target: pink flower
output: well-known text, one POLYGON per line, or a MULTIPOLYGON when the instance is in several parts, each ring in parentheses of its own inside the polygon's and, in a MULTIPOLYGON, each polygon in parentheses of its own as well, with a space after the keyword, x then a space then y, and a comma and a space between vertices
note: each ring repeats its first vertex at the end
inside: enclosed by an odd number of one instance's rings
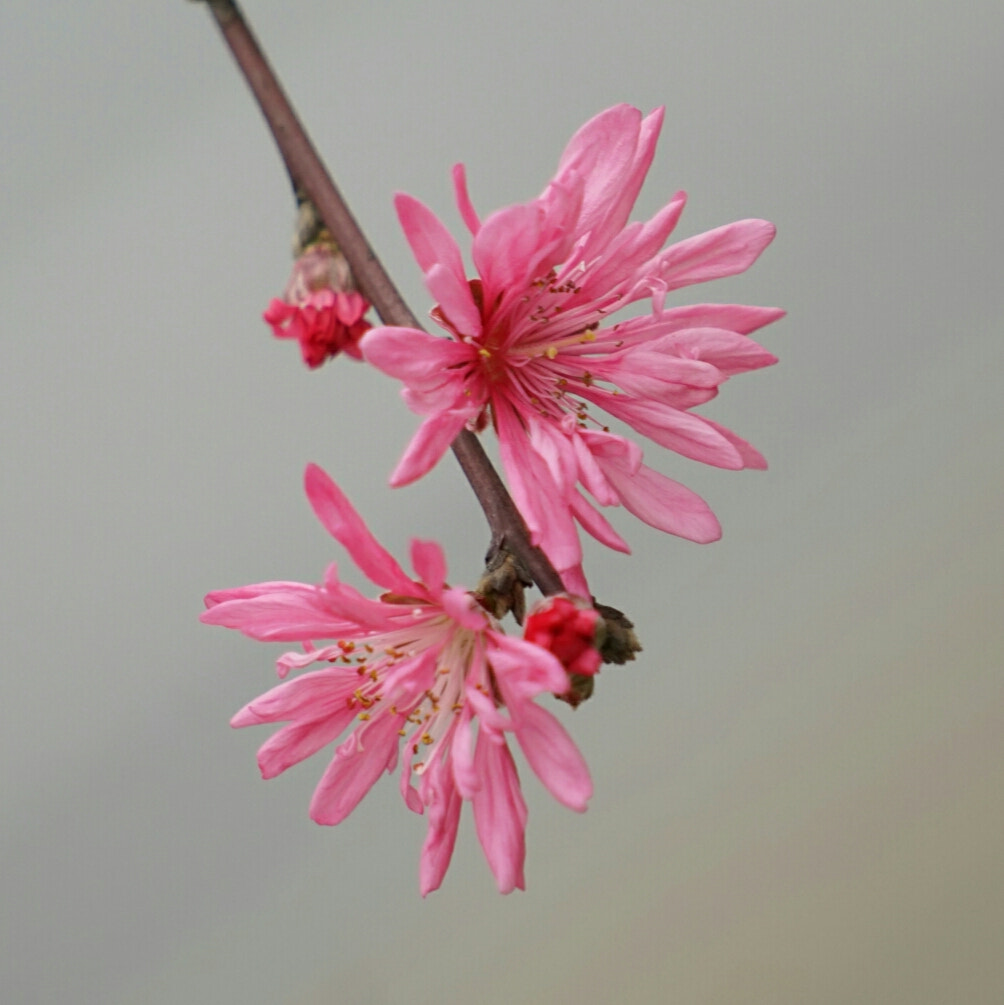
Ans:
POLYGON ((408 807, 418 813, 429 807, 429 825, 419 864, 422 896, 440 886, 452 854, 463 800, 471 801, 477 835, 501 893, 524 887, 526 805, 506 736, 513 733, 532 769, 558 802, 582 812, 592 791, 586 763, 557 719, 534 702, 536 695, 565 691, 569 680, 559 660, 544 648, 507 635, 467 591, 447 586, 444 556, 438 543, 413 540, 410 553, 417 579, 410 578, 376 540, 341 491, 320 468, 311 465, 304 476, 308 498, 321 523, 343 545, 361 571, 385 592, 371 600, 340 580, 333 564, 319 586, 290 582, 268 582, 208 594, 202 622, 238 629, 256 640, 303 642, 305 651, 288 653, 279 659, 280 677, 318 662, 323 667, 286 681, 247 704, 231 721, 235 727, 274 722, 288 723, 263 744, 257 757, 263 777, 272 778, 321 749, 352 728, 337 748, 313 795, 309 814, 318 823, 335 825, 347 817, 382 773, 396 768, 402 741, 401 792, 408 807), (309 640, 328 640, 317 649, 309 640))
POLYGON ((352 286, 348 266, 340 252, 325 244, 314 244, 301 254, 296 262, 282 299, 273 298, 263 316, 277 338, 290 338, 298 340, 304 362, 311 368, 319 367, 326 359, 343 352, 357 359, 362 359, 358 345, 360 338, 372 326, 362 318, 371 305, 352 286))
POLYGON ((665 308, 665 296, 674 289, 739 273, 751 265, 774 236, 774 226, 763 220, 742 220, 663 248, 682 211, 686 197, 681 191, 647 223, 627 221, 651 161, 663 117, 661 109, 643 118, 639 110, 620 104, 593 118, 570 140, 551 183, 537 199, 499 210, 481 223, 470 202, 462 164, 453 170, 458 208, 473 237, 472 256, 479 278, 468 281, 459 248, 442 223, 422 203, 402 193, 395 198, 399 219, 437 306, 431 315, 451 336, 445 339, 407 328, 376 327, 363 338, 362 351, 368 361, 404 382, 404 399, 416 413, 426 416, 392 475, 392 484, 403 485, 428 472, 462 428, 495 427, 511 491, 534 537, 557 568, 570 592, 587 595, 575 522, 607 546, 627 552, 628 546, 595 507, 621 504, 651 526, 701 543, 718 539, 721 527, 703 500, 688 489, 644 465, 638 445, 609 431, 589 410, 599 407, 653 441, 685 456, 724 468, 765 467, 762 455, 735 434, 690 410, 712 399, 729 376, 775 363, 775 358, 746 336, 784 313, 776 308, 710 304, 665 308), (646 297, 652 301, 649 314, 609 325, 610 313, 646 297))

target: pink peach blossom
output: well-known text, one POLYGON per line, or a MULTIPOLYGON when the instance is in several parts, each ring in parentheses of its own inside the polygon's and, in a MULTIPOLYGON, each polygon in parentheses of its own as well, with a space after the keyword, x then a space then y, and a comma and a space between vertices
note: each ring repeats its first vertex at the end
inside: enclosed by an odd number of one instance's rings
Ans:
POLYGON ((764 220, 742 220, 664 247, 685 205, 682 191, 648 222, 627 222, 652 158, 664 115, 660 109, 643 118, 637 109, 620 104, 594 117, 570 140, 551 183, 536 200, 498 210, 482 222, 470 203, 462 164, 454 169, 457 204, 472 237, 472 258, 479 278, 468 280, 458 244, 428 208, 407 194, 395 198, 399 219, 437 306, 431 315, 450 337, 436 337, 411 328, 377 327, 362 338, 363 357, 403 383, 407 405, 425 417, 390 479, 401 486, 427 473, 461 429, 494 426, 511 492, 532 533, 573 593, 587 595, 575 522, 608 547, 627 552, 629 547, 596 508, 620 504, 652 527, 702 543, 719 538, 720 526, 704 501, 685 487, 643 464, 641 448, 596 420, 590 408, 600 408, 657 443, 689 458, 724 468, 766 467, 762 456, 744 440, 691 409, 712 399, 728 377, 775 363, 775 357, 748 338, 749 333, 784 315, 780 309, 736 305, 665 306, 670 291, 745 271, 774 237, 774 227, 764 220), (610 325, 609 314, 647 297, 652 303, 648 314, 610 325))
POLYGON ((417 577, 411 578, 376 540, 342 492, 320 468, 311 465, 305 475, 306 494, 318 518, 366 576, 384 592, 371 600, 341 580, 332 564, 320 585, 268 582, 208 594, 202 622, 238 629, 255 640, 301 642, 304 649, 279 658, 280 677, 318 662, 322 667, 288 680, 247 704, 231 721, 236 727, 279 722, 287 723, 261 746, 257 759, 263 776, 270 779, 330 744, 347 731, 314 792, 309 814, 318 823, 333 825, 345 820, 383 772, 395 770, 403 741, 400 788, 407 807, 420 814, 428 807, 429 824, 420 862, 420 888, 423 895, 439 887, 450 862, 463 800, 472 804, 476 832, 500 892, 524 887, 526 807, 506 735, 513 733, 534 773, 558 802, 582 812, 592 791, 585 761, 558 720, 534 702, 538 695, 563 692, 569 684, 565 668, 550 651, 522 639, 509 637, 468 591, 447 585, 444 552, 435 542, 412 540, 410 557, 417 577))

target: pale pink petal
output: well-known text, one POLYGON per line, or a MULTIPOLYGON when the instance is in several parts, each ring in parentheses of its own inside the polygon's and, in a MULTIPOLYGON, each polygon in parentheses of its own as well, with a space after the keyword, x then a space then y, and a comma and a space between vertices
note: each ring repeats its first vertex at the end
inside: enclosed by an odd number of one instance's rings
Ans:
POLYGON ((496 412, 501 460, 507 476, 512 497, 531 532, 532 541, 542 548, 555 567, 559 569, 575 567, 582 559, 581 546, 568 510, 566 497, 562 495, 548 468, 534 451, 530 450, 518 420, 506 409, 500 409, 496 412))
POLYGON ((652 263, 651 274, 658 276, 668 290, 721 278, 741 273, 753 264, 775 235, 775 227, 767 221, 754 219, 740 221, 700 234, 671 246, 652 263))
POLYGON ((464 277, 457 278, 453 272, 442 266, 433 265, 426 274, 426 285, 431 295, 438 304, 440 312, 449 322, 457 333, 466 337, 479 338, 482 334, 482 323, 480 311, 473 298, 469 284, 464 277))
POLYGON ((701 417, 649 399, 636 399, 623 395, 615 395, 596 388, 587 388, 580 393, 655 442, 684 456, 712 465, 728 469, 739 469, 743 467, 741 455, 731 443, 701 417))
POLYGON ((730 442, 741 455, 745 469, 766 470, 768 465, 766 460, 760 452, 747 441, 741 438, 725 427, 706 418, 705 421, 730 442))
POLYGON ((463 800, 455 785, 447 762, 437 762, 436 766, 425 772, 422 781, 423 796, 429 808, 428 828, 420 859, 420 892, 423 897, 441 885, 451 859, 455 844, 463 800))
MULTIPOLYGON (((366 597, 353 587, 338 581, 333 562, 325 574, 325 580, 320 592, 331 614, 327 631, 324 636, 313 635, 309 638, 322 638, 355 637, 366 632, 388 630, 395 612, 380 600, 373 600, 366 597)), ((408 592, 415 593, 413 585, 408 592)))
POLYGON ((643 138, 641 112, 629 105, 621 104, 601 112, 577 131, 570 140, 559 162, 553 185, 569 185, 575 177, 584 180, 582 205, 575 231, 580 235, 589 234, 591 246, 603 246, 625 224, 652 158, 662 116, 661 109, 649 117, 643 138))
MULTIPOLYGON (((661 106, 644 118, 638 131, 632 163, 618 185, 614 183, 606 201, 607 209, 602 226, 595 228, 591 245, 596 246, 612 240, 620 229, 625 226, 653 159, 665 112, 661 106)), ((660 241, 660 246, 672 228, 672 223, 660 241)))
POLYGON ((615 463, 609 464, 602 462, 606 474, 617 490, 624 507, 644 522, 662 531, 700 543, 709 543, 721 537, 721 526, 705 502, 691 490, 644 465, 635 474, 627 474, 615 463))
POLYGON ((741 334, 748 334, 785 316, 783 309, 745 305, 704 303, 670 308, 655 316, 643 316, 629 320, 606 331, 603 337, 627 339, 634 341, 644 338, 650 338, 687 329, 702 328, 724 329, 741 334))
MULTIPOLYGON (((370 330, 361 340, 360 347, 365 359, 384 373, 403 381, 408 387, 418 392, 439 392, 457 379, 456 369, 470 362, 472 353, 470 348, 449 338, 436 337, 416 329, 393 327, 378 327, 370 330)), ((451 401, 455 391, 451 393, 446 400, 451 401)))
POLYGON ((592 340, 579 346, 567 346, 562 349, 562 356, 595 354, 599 352, 608 352, 660 338, 668 334, 688 329, 703 328, 723 329, 746 335, 782 317, 786 314, 782 309, 729 304, 697 304, 672 308, 646 315, 641 315, 598 330, 592 340))
POLYGON ((556 569, 560 576, 564 590, 572 595, 581 596, 590 596, 591 594, 583 569, 582 562, 573 567, 556 569))
POLYGON ((566 731, 554 716, 532 702, 522 702, 513 711, 515 733, 530 767, 554 798, 566 806, 578 812, 583 812, 592 793, 592 783, 586 762, 566 731))
POLYGON ((750 338, 737 332, 714 328, 703 327, 683 330, 662 336, 646 344, 644 348, 646 352, 667 354, 667 358, 675 356, 682 362, 703 361, 714 366, 717 370, 730 376, 758 369, 775 364, 778 359, 750 338))
POLYGON ((631 554, 631 548, 626 542, 614 529, 604 516, 588 503, 577 491, 573 496, 571 502, 572 513, 583 529, 601 543, 614 550, 627 554, 631 554))
POLYGON ((619 468, 628 473, 633 473, 641 467, 643 459, 643 452, 636 442, 606 431, 580 429, 579 435, 595 458, 616 458, 619 468))
MULTIPOLYGON (((420 647, 411 655, 383 669, 382 688, 385 696, 391 696, 393 706, 409 707, 420 702, 434 682, 442 638, 441 633, 434 642, 420 647)), ((418 609, 413 609, 407 620, 402 619, 399 628, 409 629, 420 637, 424 627, 422 619, 414 617, 418 609)), ((436 608, 426 608, 425 620, 437 617, 436 608)))
POLYGON ((462 627, 472 631, 483 631, 486 626, 486 616, 484 611, 468 591, 458 588, 451 588, 443 591, 439 598, 444 612, 455 622, 462 627))
POLYGON ((419 478, 432 469, 464 427, 470 416, 465 410, 452 410, 432 415, 420 425, 390 477, 390 484, 395 487, 401 487, 419 478))
POLYGON ((259 641, 301 642, 305 639, 330 638, 338 623, 316 587, 311 587, 312 594, 286 593, 267 594, 246 600, 236 600, 219 603, 200 614, 201 623, 237 629, 246 635, 259 641))
POLYGON ((343 706, 358 684, 353 678, 354 674, 343 669, 330 668, 315 671, 278 685, 251 701, 232 717, 230 725, 236 728, 272 722, 314 719, 329 715, 343 706))
POLYGON ((437 542, 413 539, 411 543, 411 560, 417 579, 425 585, 433 596, 438 596, 441 592, 445 583, 446 575, 446 563, 442 548, 437 542))
POLYGON ((516 637, 498 635, 492 641, 488 654, 488 661, 496 676, 496 681, 503 694, 507 706, 512 707, 517 703, 545 692, 562 693, 567 687, 566 673, 560 661, 548 651, 516 637))
POLYGON ((480 221, 471 201, 468 192, 465 168, 463 164, 457 163, 451 172, 454 184, 456 203, 462 219, 472 235, 476 235, 480 227, 480 221))
POLYGON ((304 652, 291 651, 283 654, 277 661, 277 670, 279 678, 285 678, 291 670, 297 670, 302 669, 316 662, 327 662, 336 660, 345 652, 339 644, 314 648, 310 642, 304 642, 304 652))
POLYGON ((596 266, 590 270, 583 284, 583 293, 594 296, 627 282, 657 254, 678 222, 686 202, 686 193, 681 191, 675 194, 672 200, 647 223, 638 222, 627 226, 609 242, 596 266))
POLYGON ((276 777, 290 767, 304 760, 335 740, 354 718, 353 710, 345 708, 340 714, 317 720, 298 723, 287 726, 272 735, 259 749, 257 759, 262 778, 267 780, 276 777))
POLYGON ((397 731, 404 717, 386 714, 372 720, 353 732, 339 748, 314 791, 310 806, 310 818, 320 824, 336 826, 351 813, 383 772, 392 770, 397 758, 399 737, 397 731))
POLYGON ((415 589, 415 584, 403 571, 393 557, 378 542, 344 494, 327 474, 317 465, 309 464, 305 472, 305 490, 315 514, 326 529, 348 552, 359 569, 374 583, 387 589, 406 594, 415 589))
POLYGON ((561 227, 561 222, 545 214, 539 206, 532 204, 519 204, 500 210, 488 217, 474 239, 472 253, 475 265, 484 282, 486 302, 492 303, 502 293, 515 293, 522 297, 524 288, 537 276, 546 272, 545 262, 560 261, 568 244, 567 232, 561 227))
MULTIPOLYGON (((601 506, 617 505, 617 495, 607 481, 589 449, 589 440, 576 429, 569 438, 574 450, 576 465, 576 473, 578 481, 596 500, 601 506)), ((574 489, 569 495, 569 500, 573 513, 575 510, 573 496, 578 492, 574 489)), ((596 435, 603 436, 612 434, 597 433, 596 435)))
POLYGON ((464 799, 471 799, 481 786, 481 781, 475 761, 475 749, 476 739, 474 729, 474 719, 471 703, 467 701, 461 711, 454 733, 451 751, 452 772, 458 791, 464 799))
POLYGON ((672 309, 666 312, 677 324, 679 328, 704 327, 725 329, 742 334, 749 334, 786 316, 786 311, 780 308, 727 304, 697 304, 672 309))
POLYGON ((618 385, 622 391, 636 398, 645 398, 678 408, 686 408, 706 402, 715 396, 718 387, 726 378, 726 374, 710 363, 695 359, 684 359, 665 353, 649 350, 660 343, 656 341, 645 344, 590 366, 594 376, 618 385))
POLYGON ((394 202, 401 226, 421 269, 427 273, 435 264, 446 268, 460 281, 465 281, 465 272, 459 248, 448 230, 429 208, 418 200, 404 193, 397 193, 394 202))
POLYGON ((478 737, 475 755, 475 766, 483 786, 473 795, 472 803, 476 832, 500 892, 506 894, 517 888, 524 889, 525 831, 527 811, 520 789, 517 771, 510 752, 504 744, 488 739, 483 734, 478 737))
POLYGON ((550 422, 535 419, 527 422, 527 432, 531 449, 546 467, 559 493, 564 496, 571 492, 576 482, 579 465, 574 445, 575 437, 569 435, 561 428, 550 422))
POLYGON ((287 581, 269 581, 235 588, 212 591, 205 596, 204 600, 205 606, 209 608, 231 600, 242 600, 275 593, 299 594, 304 596, 311 597, 316 593, 316 587, 312 585, 287 581))
MULTIPOLYGON (((695 355, 701 350, 696 345, 693 354, 679 342, 677 335, 669 335, 625 350, 611 356, 594 369, 594 376, 602 373, 603 377, 625 389, 631 384, 638 382, 643 375, 649 375, 654 384, 671 384, 699 388, 715 388, 723 381, 722 370, 706 360, 704 355, 695 355)), ((750 342, 745 336, 735 335, 735 338, 750 342)))

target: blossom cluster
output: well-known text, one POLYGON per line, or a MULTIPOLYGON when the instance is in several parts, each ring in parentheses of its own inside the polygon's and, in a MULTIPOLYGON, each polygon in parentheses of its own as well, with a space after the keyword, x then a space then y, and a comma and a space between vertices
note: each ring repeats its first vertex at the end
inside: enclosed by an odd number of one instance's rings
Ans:
POLYGON ((640 648, 624 615, 594 603, 585 574, 580 529, 614 550, 631 550, 600 509, 619 505, 656 529, 703 544, 718 539, 722 530, 707 504, 696 493, 645 464, 639 443, 606 425, 611 421, 684 457, 725 469, 764 468, 765 460, 751 444, 694 409, 711 401, 730 378, 777 362, 750 334, 784 315, 778 308, 716 303, 670 305, 672 291, 743 272, 774 238, 774 226, 760 219, 743 220, 667 245, 685 205, 680 191, 647 222, 628 221, 653 158, 664 115, 619 104, 591 119, 569 141, 552 180, 537 199, 500 209, 481 221, 470 200, 463 165, 453 170, 457 206, 470 235, 474 277, 468 276, 459 244, 429 208, 408 194, 395 197, 398 217, 436 305, 431 314, 446 337, 411 328, 368 325, 366 300, 354 289, 344 257, 323 241, 302 251, 284 296, 271 302, 264 316, 278 337, 296 339, 310 368, 343 351, 402 381, 404 400, 423 419, 390 478, 403 486, 427 474, 462 430, 495 432, 508 485, 531 537, 560 575, 566 594, 549 597, 526 617, 523 638, 506 635, 487 596, 448 585, 442 548, 434 541, 412 540, 410 577, 377 541, 335 483, 316 465, 306 469, 306 494, 319 520, 382 594, 370 599, 342 581, 332 564, 320 583, 268 582, 208 594, 202 621, 242 631, 254 639, 300 644, 278 660, 282 683, 243 707, 232 725, 283 724, 258 751, 261 773, 268 779, 340 740, 314 792, 309 815, 320 824, 338 824, 350 814, 381 774, 400 768, 400 792, 409 809, 429 816, 420 861, 421 894, 440 886, 453 852, 463 802, 471 802, 476 833, 500 891, 523 887, 527 811, 509 741, 514 740, 530 768, 556 800, 578 812, 584 810, 592 788, 585 761, 560 723, 538 700, 554 694, 574 705, 588 695, 602 659, 621 663, 640 648), (644 312, 615 321, 614 312, 647 301, 644 312))

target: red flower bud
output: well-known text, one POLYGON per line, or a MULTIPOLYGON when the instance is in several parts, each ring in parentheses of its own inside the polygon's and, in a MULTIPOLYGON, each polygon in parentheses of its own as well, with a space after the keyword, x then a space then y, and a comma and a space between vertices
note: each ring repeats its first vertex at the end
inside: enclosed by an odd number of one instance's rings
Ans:
POLYGON ((527 616, 524 631, 524 639, 546 649, 556 656, 569 673, 588 676, 596 673, 601 663, 601 657, 597 647, 597 629, 600 618, 596 610, 566 596, 557 595, 545 598, 527 616))
POLYGON ((343 352, 357 359, 361 359, 358 343, 362 335, 372 327, 363 317, 370 305, 360 293, 354 289, 348 265, 341 253, 328 243, 317 243, 305 250, 297 259, 282 299, 273 298, 263 316, 278 338, 294 338, 299 342, 304 362, 311 368, 317 368, 328 358, 343 352))

